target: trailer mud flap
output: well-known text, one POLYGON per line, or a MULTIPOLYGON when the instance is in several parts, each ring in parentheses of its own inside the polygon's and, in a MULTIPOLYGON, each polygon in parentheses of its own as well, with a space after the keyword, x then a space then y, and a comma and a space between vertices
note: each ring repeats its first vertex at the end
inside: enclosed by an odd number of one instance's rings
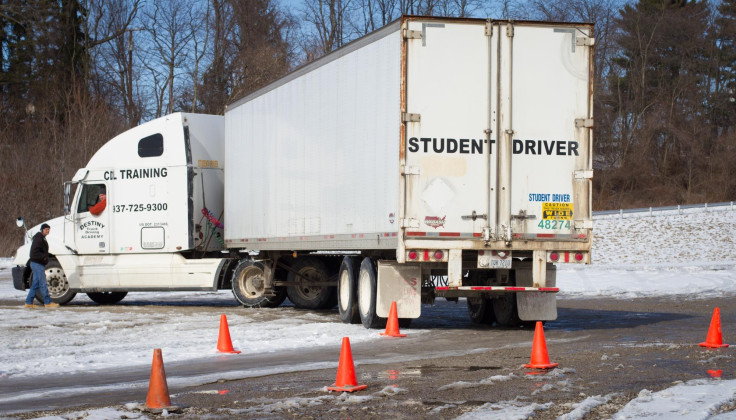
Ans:
POLYGON ((378 260, 378 271, 376 305, 376 313, 379 317, 387 318, 393 301, 397 302, 397 312, 399 318, 419 318, 421 311, 421 267, 417 264, 400 264, 395 261, 382 261, 378 260))
POLYGON ((516 293, 518 313, 520 319, 524 321, 538 321, 557 320, 556 293, 536 292, 525 292, 523 293, 516 293))
MULTIPOLYGON (((517 307, 519 318, 524 321, 540 321, 553 320, 557 319, 556 297, 556 293, 546 292, 521 292, 516 294, 517 298, 517 307)), ((524 261, 516 263, 515 276, 515 285, 522 287, 556 287, 556 267, 552 264, 546 264, 543 260, 539 261, 539 256, 535 251, 536 265, 529 261, 524 261), (539 277, 543 275, 544 279, 534 278, 535 274, 539 277)))

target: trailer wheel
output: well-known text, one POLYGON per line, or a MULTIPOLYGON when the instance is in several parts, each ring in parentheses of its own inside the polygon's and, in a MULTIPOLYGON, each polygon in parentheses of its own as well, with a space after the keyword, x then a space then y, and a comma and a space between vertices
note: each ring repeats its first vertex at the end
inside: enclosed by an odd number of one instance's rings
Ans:
POLYGON ((122 300, 127 296, 128 292, 91 292, 86 294, 90 299, 97 303, 101 305, 105 305, 114 304, 122 300))
POLYGON ((522 324, 518 314, 516 298, 516 293, 508 293, 494 299, 492 306, 494 314, 499 325, 505 327, 518 327, 522 324))
MULTIPOLYGON (((476 297, 467 297, 467 303, 468 311, 471 321, 475 324, 484 324, 491 325, 496 319, 493 306, 493 300, 485 296, 480 296, 476 297)), ((473 286, 484 286, 489 284, 487 272, 476 270, 471 270, 469 274, 468 285, 473 286)))
POLYGON ((358 297, 360 318, 362 323, 365 328, 378 328, 385 324, 386 318, 379 318, 376 313, 377 285, 377 274, 375 265, 370 258, 364 258, 360 266, 358 281, 358 297))
POLYGON ((358 294, 357 290, 358 282, 357 258, 345 256, 340 267, 338 281, 338 306, 340 317, 343 323, 353 324, 357 324, 361 322, 360 315, 358 311, 358 294))
POLYGON ((291 283, 296 283, 295 285, 287 286, 286 293, 289 299, 297 308, 314 310, 315 309, 331 309, 336 304, 336 288, 327 286, 316 286, 309 283, 315 282, 326 282, 329 277, 329 273, 324 262, 316 258, 303 258, 296 261, 288 275, 287 280, 291 283), (298 277, 295 272, 299 274, 298 277))
POLYGON ((286 299, 286 290, 282 287, 275 287, 276 296, 267 296, 265 293, 264 267, 262 263, 249 260, 241 260, 236 267, 233 274, 232 285, 232 290, 236 300, 246 307, 253 308, 270 308, 277 307, 286 299))
POLYGON ((491 325, 496 319, 494 312, 494 308, 493 301, 486 297, 468 297, 467 302, 468 312, 472 323, 477 324, 482 324, 491 325))
MULTIPOLYGON (((46 266, 45 269, 48 291, 52 301, 61 305, 63 305, 69 302, 76 296, 76 292, 72 292, 63 269, 58 261, 54 259, 49 262, 46 266)), ((37 300, 43 304, 43 297, 39 290, 35 296, 37 300)), ((30 280, 32 285, 32 276, 30 280)))

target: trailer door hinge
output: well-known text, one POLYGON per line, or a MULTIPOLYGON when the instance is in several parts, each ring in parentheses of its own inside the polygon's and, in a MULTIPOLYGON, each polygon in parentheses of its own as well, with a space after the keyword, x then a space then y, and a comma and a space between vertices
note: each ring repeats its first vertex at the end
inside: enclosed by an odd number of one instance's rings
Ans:
POLYGON ((576 37, 575 41, 575 45, 578 46, 594 46, 595 42, 595 38, 589 37, 576 37))
POLYGON ((493 27, 491 22, 489 21, 487 21, 485 25, 485 36, 490 37, 493 35, 493 27))
POLYGON ((422 31, 405 29, 403 31, 403 37, 406 39, 422 39, 422 31))
POLYGON ((485 214, 477 214, 475 210, 473 210, 471 215, 462 215, 461 218, 463 220, 472 220, 474 221, 478 219, 482 219, 487 220, 487 215, 485 214))
POLYGON ((512 22, 511 21, 507 24, 506 29, 506 36, 509 37, 514 37, 514 27, 512 22))
POLYGON ((420 122, 421 118, 421 114, 409 113, 406 112, 402 113, 402 118, 403 122, 420 122))
POLYGON ((574 179, 578 180, 581 179, 592 179, 593 177, 593 170, 591 169, 589 170, 578 170, 574 171, 574 179))
POLYGON ((414 166, 408 166, 404 165, 403 167, 402 165, 401 173, 404 175, 420 175, 421 173, 420 167, 414 166))
POLYGON ((579 118, 575 119, 575 127, 578 128, 593 128, 594 126, 594 121, 591 117, 591 119, 582 118, 579 118))
POLYGON ((573 225, 574 223, 574 229, 593 229, 593 221, 591 220, 574 220, 573 225))
POLYGON ((399 220, 400 226, 402 228, 419 228, 420 224, 418 220, 409 218, 403 218, 399 220))
POLYGON ((524 210, 520 210, 519 214, 513 215, 515 214, 510 215, 512 219, 527 220, 534 219, 538 216, 531 214, 526 214, 528 213, 524 210))

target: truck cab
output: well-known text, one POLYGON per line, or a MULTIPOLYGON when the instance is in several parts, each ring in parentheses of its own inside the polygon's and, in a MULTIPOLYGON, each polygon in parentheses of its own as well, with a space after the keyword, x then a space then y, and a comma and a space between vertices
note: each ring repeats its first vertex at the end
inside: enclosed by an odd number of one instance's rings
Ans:
MULTIPOLYGON (((77 292, 87 293, 95 302, 110 303, 120 300, 130 291, 179 290, 215 290, 218 270, 224 261, 218 253, 225 247, 222 238, 224 138, 224 118, 220 116, 176 113, 140 125, 113 138, 97 151, 85 168, 78 169, 71 181, 65 182, 65 215, 46 222, 52 226, 48 240, 50 253, 54 256, 46 270, 52 299, 61 304, 69 302, 77 292), (99 203, 102 193, 106 194, 105 204, 99 203)), ((14 272, 14 287, 23 289, 31 285, 25 269, 30 249, 29 239, 17 250, 14 272)), ((38 225, 28 233, 38 231, 38 225)))

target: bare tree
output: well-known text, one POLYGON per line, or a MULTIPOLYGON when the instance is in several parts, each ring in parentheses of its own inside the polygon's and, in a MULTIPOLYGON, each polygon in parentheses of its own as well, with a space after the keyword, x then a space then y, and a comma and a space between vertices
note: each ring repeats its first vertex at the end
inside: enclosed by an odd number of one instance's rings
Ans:
POLYGON ((303 16, 304 20, 310 24, 309 30, 315 35, 313 37, 305 36, 303 46, 307 61, 310 61, 334 50, 339 48, 350 39, 346 29, 349 25, 348 20, 353 0, 305 0, 303 16))
POLYGON ((182 71, 182 67, 189 55, 193 34, 190 30, 190 25, 194 17, 193 8, 188 4, 175 0, 155 0, 152 4, 152 9, 145 12, 145 28, 150 37, 151 46, 147 53, 150 58, 146 65, 152 77, 154 95, 157 99, 155 115, 157 117, 173 112, 175 104, 176 86, 176 78, 182 71))

